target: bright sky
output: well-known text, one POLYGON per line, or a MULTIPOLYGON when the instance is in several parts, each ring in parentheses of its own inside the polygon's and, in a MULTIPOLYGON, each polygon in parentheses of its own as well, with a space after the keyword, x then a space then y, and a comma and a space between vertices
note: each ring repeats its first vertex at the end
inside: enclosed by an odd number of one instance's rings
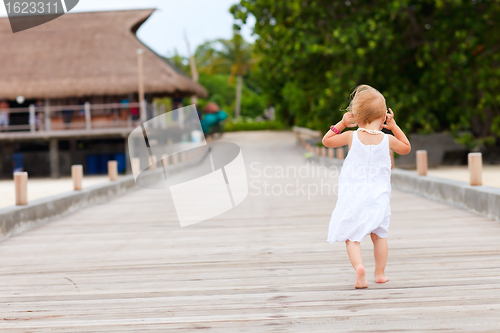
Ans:
MULTIPOLYGON (((148 19, 138 32, 138 36, 140 40, 161 55, 171 55, 175 49, 182 55, 187 55, 187 48, 183 32, 186 31, 193 53, 197 46, 209 40, 221 38, 231 39, 233 18, 229 11, 230 6, 234 4, 239 0, 214 0, 210 1, 204 0, 81 0, 72 12, 114 10, 146 8, 157 8, 156 12, 148 19)), ((251 28, 244 27, 242 34, 247 41, 251 41, 255 39, 251 34, 251 28)), ((4 5, 0 5, 0 16, 6 16, 6 10, 4 5)), ((253 26, 255 21, 251 19, 249 26, 253 26)))

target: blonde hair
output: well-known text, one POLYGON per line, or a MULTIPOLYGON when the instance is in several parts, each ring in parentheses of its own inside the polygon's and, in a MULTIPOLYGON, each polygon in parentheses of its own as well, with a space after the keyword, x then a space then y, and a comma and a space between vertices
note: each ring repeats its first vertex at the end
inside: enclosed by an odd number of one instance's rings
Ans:
POLYGON ((384 117, 387 112, 386 102, 384 96, 376 89, 368 85, 358 85, 350 95, 351 101, 349 105, 346 109, 346 111, 351 112, 354 116, 356 123, 361 124, 368 124, 377 119, 384 117))

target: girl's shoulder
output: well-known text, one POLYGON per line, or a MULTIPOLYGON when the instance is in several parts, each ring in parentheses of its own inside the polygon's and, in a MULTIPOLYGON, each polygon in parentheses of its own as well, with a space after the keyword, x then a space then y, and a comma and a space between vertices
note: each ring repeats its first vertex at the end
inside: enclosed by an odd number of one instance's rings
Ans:
POLYGON ((354 133, 356 133, 356 130, 349 130, 343 133, 346 133, 347 137, 348 144, 349 150, 351 146, 353 141, 354 133))

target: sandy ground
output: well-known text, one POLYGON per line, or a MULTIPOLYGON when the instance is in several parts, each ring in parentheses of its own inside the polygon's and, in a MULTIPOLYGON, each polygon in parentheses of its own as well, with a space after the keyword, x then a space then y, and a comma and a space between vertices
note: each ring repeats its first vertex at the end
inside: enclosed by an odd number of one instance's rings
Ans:
MULTIPOLYGON (((72 191, 73 187, 72 179, 68 177, 69 178, 52 179, 48 178, 28 179, 28 200, 31 201, 49 196, 72 191)), ((13 180, 0 180, 0 208, 13 205, 15 204, 15 189, 13 180)), ((84 176, 82 185, 84 188, 92 186, 96 184, 109 181, 107 175, 101 176, 84 176)))
MULTIPOLYGON (((428 175, 438 177, 456 180, 465 182, 469 182, 469 171, 467 166, 445 166, 437 168, 428 170, 428 175)), ((483 165, 483 185, 493 187, 500 187, 500 165, 483 165)))

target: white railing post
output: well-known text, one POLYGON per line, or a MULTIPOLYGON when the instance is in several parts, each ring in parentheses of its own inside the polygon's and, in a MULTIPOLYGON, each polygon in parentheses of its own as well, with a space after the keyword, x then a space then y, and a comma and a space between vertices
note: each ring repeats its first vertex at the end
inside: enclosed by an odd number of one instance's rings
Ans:
POLYGON ((89 102, 85 102, 85 107, 84 105, 85 112, 85 116, 86 130, 91 130, 91 106, 89 102))
POLYGON ((482 154, 480 153, 469 153, 468 156, 468 164, 470 176, 470 185, 473 186, 481 186, 482 184, 482 154))
POLYGON ((73 165, 71 171, 74 188, 75 192, 76 191, 82 190, 83 168, 83 166, 81 165, 73 165))
POLYGON ((153 117, 159 116, 158 115, 158 107, 156 102, 153 102, 152 105, 153 113, 153 117))
POLYGON ((14 175, 15 189, 16 205, 27 205, 28 203, 27 192, 27 185, 28 173, 26 172, 15 172, 14 175))
POLYGON ((36 120, 35 109, 35 105, 31 104, 29 107, 29 118, 30 130, 31 132, 35 132, 36 130, 36 120))
POLYGON ((51 129, 51 124, 50 105, 50 100, 46 98, 45 103, 44 117, 45 121, 45 129, 46 131, 50 131, 51 129))
POLYGON ((148 120, 147 113, 147 104, 146 100, 144 100, 138 104, 140 104, 140 118, 141 122, 146 122, 148 120))
POLYGON ((166 109, 164 104, 161 104, 160 107, 160 115, 162 115, 162 117, 160 117, 161 123, 160 122, 162 130, 163 129, 167 128, 167 124, 166 117, 165 112, 166 114, 166 109))
POLYGON ((138 98, 140 106, 140 121, 142 122, 146 122, 147 120, 146 107, 145 98, 144 93, 145 95, 144 82, 143 57, 144 50, 140 49, 140 47, 137 51, 138 67, 138 87, 139 85, 138 94, 138 98))
POLYGON ((152 117, 155 118, 154 126, 155 128, 159 128, 160 126, 160 122, 159 124, 160 119, 156 119, 156 118, 158 115, 158 107, 155 101, 151 104, 152 106, 152 117))

